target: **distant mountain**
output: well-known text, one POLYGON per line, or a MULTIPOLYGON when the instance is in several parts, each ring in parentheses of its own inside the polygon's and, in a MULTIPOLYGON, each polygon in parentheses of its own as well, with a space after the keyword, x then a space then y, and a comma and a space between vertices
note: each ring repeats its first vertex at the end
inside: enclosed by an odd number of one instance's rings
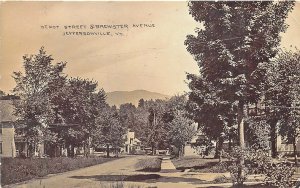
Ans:
POLYGON ((106 93, 107 97, 107 102, 110 106, 115 105, 118 107, 122 104, 127 103, 131 103, 135 105, 136 106, 138 106, 138 101, 143 98, 144 100, 148 100, 153 99, 153 100, 158 99, 163 99, 170 98, 170 96, 154 92, 152 92, 144 90, 136 90, 132 91, 118 91, 110 92, 106 93))

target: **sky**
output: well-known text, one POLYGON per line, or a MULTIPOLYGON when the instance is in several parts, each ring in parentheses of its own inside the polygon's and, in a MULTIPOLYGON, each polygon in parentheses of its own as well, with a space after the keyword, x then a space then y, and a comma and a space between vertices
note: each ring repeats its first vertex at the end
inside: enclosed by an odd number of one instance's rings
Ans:
MULTIPOLYGON (((9 94, 15 85, 12 75, 13 71, 22 71, 22 57, 26 54, 36 54, 43 45, 48 54, 51 54, 55 62, 67 62, 66 74, 72 77, 79 77, 92 79, 98 81, 99 88, 103 88, 106 92, 115 91, 128 91, 140 89, 172 95, 188 91, 186 81, 186 73, 198 73, 198 67, 192 56, 187 51, 184 42, 188 34, 194 34, 195 27, 202 27, 189 14, 186 2, 152 2, 147 1, 143 2, 5 2, 0 5, 0 33, 1 37, 0 54, 0 89, 9 94), (115 29, 90 29, 90 24, 97 25, 123 25, 123 28, 115 29), (74 35, 69 32, 85 32, 96 32, 100 35, 92 36, 74 35), (81 25, 82 29, 66 29, 63 27, 73 25, 81 25), (49 26, 59 26, 50 29, 49 26), (41 27, 47 25, 47 29, 41 27), (133 25, 140 25, 134 28, 133 25)), ((294 46, 300 48, 300 4, 298 1, 286 21, 290 25, 286 33, 282 35, 282 47, 290 48, 294 46)))

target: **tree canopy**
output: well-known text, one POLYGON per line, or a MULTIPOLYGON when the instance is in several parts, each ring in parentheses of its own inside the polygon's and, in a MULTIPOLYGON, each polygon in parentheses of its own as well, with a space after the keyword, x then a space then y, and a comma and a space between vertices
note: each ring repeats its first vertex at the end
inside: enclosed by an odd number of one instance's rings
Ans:
POLYGON ((62 62, 55 64, 52 63, 53 60, 51 55, 47 55, 43 47, 42 47, 37 55, 28 56, 28 55, 23 56, 23 62, 24 72, 14 72, 13 77, 16 83, 16 86, 13 90, 14 94, 20 97, 20 100, 18 100, 14 103, 15 107, 15 113, 20 123, 24 125, 21 131, 24 133, 27 140, 32 145, 40 143, 43 140, 47 140, 52 141, 56 139, 46 137, 52 134, 45 134, 48 130, 47 127, 54 122, 55 118, 54 104, 52 102, 52 96, 57 95, 58 89, 58 83, 65 78, 63 71, 67 63, 62 62))
MULTIPOLYGON (((265 78, 265 73, 263 67, 273 62, 271 60, 276 56, 281 38, 280 34, 286 31, 287 27, 285 21, 289 12, 293 9, 294 2, 288 1, 275 2, 267 1, 238 1, 216 2, 211 2, 189 1, 189 12, 195 20, 201 23, 203 27, 196 29, 197 36, 188 35, 185 44, 188 50, 193 56, 199 67, 200 77, 194 75, 188 74, 188 78, 190 81, 191 95, 197 100, 199 104, 203 104, 203 93, 209 93, 206 99, 217 99, 217 104, 223 104, 228 102, 236 109, 239 139, 239 144, 242 149, 245 149, 244 126, 244 122, 247 115, 247 104, 251 102, 254 103, 258 101, 262 95, 263 82, 265 78)), ((240 158, 239 175, 243 180, 244 172, 244 156, 240 158)), ((217 110, 221 105, 211 106, 217 110)), ((214 112, 211 108, 208 113, 214 112)), ((210 122, 212 127, 215 122, 210 122)), ((203 109, 203 105, 198 107, 203 109)), ((219 119, 224 119, 220 116, 219 119)))

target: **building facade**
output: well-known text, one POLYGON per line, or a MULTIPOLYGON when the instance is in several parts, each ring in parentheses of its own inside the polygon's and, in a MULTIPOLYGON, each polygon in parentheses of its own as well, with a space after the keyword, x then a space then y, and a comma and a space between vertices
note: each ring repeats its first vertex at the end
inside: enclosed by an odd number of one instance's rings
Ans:
POLYGON ((126 135, 124 136, 126 136, 126 140, 124 144, 124 146, 121 150, 121 153, 133 154, 137 154, 141 153, 141 152, 143 149, 141 143, 141 141, 135 137, 135 132, 128 130, 126 135))
POLYGON ((1 128, 0 133, 0 156, 3 157, 16 157, 15 135, 15 127, 14 129, 16 118, 13 114, 13 108, 12 101, 8 100, 0 100, 0 124, 1 128))

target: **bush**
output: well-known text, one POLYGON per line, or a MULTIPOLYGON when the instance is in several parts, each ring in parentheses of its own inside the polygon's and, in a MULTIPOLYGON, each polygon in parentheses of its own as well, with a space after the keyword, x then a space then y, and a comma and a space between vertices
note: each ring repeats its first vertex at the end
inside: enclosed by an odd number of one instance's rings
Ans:
POLYGON ((224 153, 224 157, 228 158, 230 162, 229 161, 228 170, 229 171, 232 179, 233 185, 237 185, 235 184, 241 185, 246 180, 249 173, 248 168, 245 166, 243 167, 239 164, 243 156, 246 162, 246 154, 247 154, 246 150, 243 150, 239 147, 234 147, 230 153, 224 153), (241 173, 244 173, 242 177, 241 174, 241 173))
POLYGON ((229 172, 230 172, 233 184, 234 185, 239 185, 243 184, 243 183, 247 178, 247 177, 249 174, 248 168, 240 169, 242 168, 240 164, 239 165, 237 161, 236 163, 234 163, 228 167, 229 172), (242 176, 240 175, 243 170, 244 175, 242 176))
POLYGON ((265 181, 267 185, 285 188, 286 187, 292 187, 292 177, 295 171, 295 169, 292 164, 286 163, 280 162, 282 163, 275 163, 271 160, 273 159, 267 155, 267 153, 261 150, 256 150, 258 151, 254 151, 248 152, 247 158, 247 162, 252 174, 263 174, 266 176, 265 181))
POLYGON ((228 172, 228 163, 229 165, 228 161, 224 161, 222 162, 208 162, 200 166, 195 166, 191 168, 190 172, 194 172, 209 173, 223 173, 228 172))
POLYGON ((19 158, 2 158, 1 161, 2 165, 1 170, 1 185, 5 185, 19 182, 29 180, 33 178, 45 176, 49 174, 54 174, 76 169, 90 166, 103 163, 114 159, 112 158, 93 157, 91 158, 76 158, 60 157, 58 158, 29 158, 25 159, 19 158))
POLYGON ((270 164, 264 165, 265 167, 264 169, 266 177, 265 180, 269 185, 278 187, 280 188, 293 187, 293 184, 292 177, 295 171, 295 170, 291 164, 285 163, 276 163, 278 164, 270 163, 272 164, 268 163, 270 164))
POLYGON ((226 183, 231 180, 229 179, 225 176, 223 175, 224 176, 219 176, 214 179, 213 182, 217 184, 224 183, 226 183))
POLYGON ((228 172, 227 165, 228 167, 228 161, 225 161, 219 162, 219 159, 203 158, 200 156, 184 156, 186 157, 174 158, 173 157, 172 161, 175 166, 177 170, 179 170, 183 171, 187 169, 190 169, 191 172, 212 173, 221 173, 228 172))
POLYGON ((231 162, 228 168, 232 178, 233 184, 242 184, 247 178, 248 174, 263 174, 266 176, 265 183, 271 186, 281 187, 283 188, 287 187, 291 187, 292 183, 292 177, 295 171, 292 165, 285 163, 274 163, 265 151, 261 150, 252 150, 254 149, 243 150, 237 146, 229 153, 225 155, 231 162), (244 170, 244 177, 240 177, 240 171, 242 167, 240 165, 240 161, 242 156, 244 156, 245 163, 244 170))
POLYGON ((135 167, 140 171, 155 172, 157 172, 161 170, 161 165, 162 159, 160 158, 149 158, 147 159, 143 159, 138 162, 135 167))

